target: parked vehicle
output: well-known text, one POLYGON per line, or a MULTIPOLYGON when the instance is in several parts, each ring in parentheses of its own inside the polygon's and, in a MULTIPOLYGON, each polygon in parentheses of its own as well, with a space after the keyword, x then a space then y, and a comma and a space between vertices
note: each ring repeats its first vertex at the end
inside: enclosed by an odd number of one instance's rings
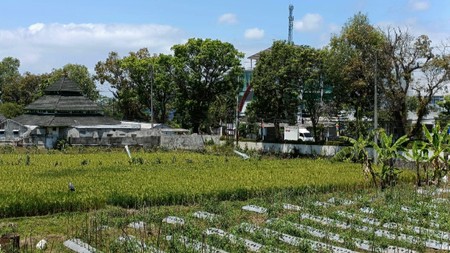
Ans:
POLYGON ((297 126, 286 126, 284 129, 284 140, 298 141, 299 140, 307 142, 313 142, 315 141, 313 136, 312 135, 306 128, 297 126))

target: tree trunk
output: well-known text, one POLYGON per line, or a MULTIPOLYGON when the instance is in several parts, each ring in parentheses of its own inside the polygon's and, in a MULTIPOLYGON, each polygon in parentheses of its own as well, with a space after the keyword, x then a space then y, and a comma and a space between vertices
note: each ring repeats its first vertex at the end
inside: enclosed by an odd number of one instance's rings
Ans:
POLYGON ((421 185, 420 170, 420 163, 418 162, 416 162, 416 168, 417 182, 417 186, 420 187, 421 185))
POLYGON ((376 180, 376 175, 372 167, 372 164, 370 160, 367 156, 365 156, 363 164, 363 170, 365 174, 368 173, 372 176, 371 177, 373 184, 375 187, 376 189, 378 186, 376 180))
POLYGON ((316 118, 311 115, 312 128, 314 137, 314 139, 316 142, 320 140, 319 139, 317 133, 317 123, 318 123, 316 118))
POLYGON ((393 112, 393 116, 394 126, 396 130, 397 128, 397 137, 405 135, 407 130, 406 128, 407 126, 407 111, 404 104, 402 104, 401 103, 400 108, 395 109, 393 112))
POLYGON ((420 106, 420 107, 417 111, 417 120, 414 126, 409 135, 410 139, 412 137, 420 138, 422 135, 422 121, 424 117, 426 114, 426 107, 424 106, 420 106))
POLYGON ((280 123, 278 122, 274 122, 275 138, 278 142, 279 141, 281 140, 280 129, 280 123))
POLYGON ((200 123, 198 122, 193 122, 193 126, 192 124, 193 128, 192 129, 193 133, 199 134, 197 133, 199 133, 200 123))

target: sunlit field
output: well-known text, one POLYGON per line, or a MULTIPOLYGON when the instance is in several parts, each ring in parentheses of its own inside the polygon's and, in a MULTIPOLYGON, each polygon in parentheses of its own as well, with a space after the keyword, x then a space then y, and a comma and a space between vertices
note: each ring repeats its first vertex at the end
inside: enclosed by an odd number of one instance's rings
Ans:
POLYGON ((1 155, 0 162, 0 233, 13 233, 21 235, 21 252, 32 252, 41 239, 47 239, 46 252, 72 252, 63 243, 83 242, 103 252, 336 252, 434 252, 448 248, 450 226, 448 212, 448 192, 430 189, 426 192, 418 193, 414 186, 414 172, 403 170, 399 186, 383 191, 373 189, 364 177, 359 164, 335 162, 320 158, 314 159, 299 158, 289 159, 253 154, 247 161, 232 153, 196 152, 178 152, 131 150, 132 159, 122 150, 102 150, 71 152, 14 152, 1 155), (76 190, 69 190, 69 181, 76 190))

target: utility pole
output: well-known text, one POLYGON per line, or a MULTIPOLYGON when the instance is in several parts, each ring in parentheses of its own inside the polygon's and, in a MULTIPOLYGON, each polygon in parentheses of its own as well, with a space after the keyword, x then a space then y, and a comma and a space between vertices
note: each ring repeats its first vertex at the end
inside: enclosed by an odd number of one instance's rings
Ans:
POLYGON ((152 63, 150 66, 150 84, 151 92, 150 90, 151 95, 150 99, 151 119, 151 127, 153 130, 154 124, 154 118, 153 101, 153 91, 154 73, 154 67, 152 63))
MULTIPOLYGON (((239 136, 238 125, 239 127, 239 94, 240 92, 238 87, 238 91, 236 97, 236 107, 235 124, 235 132, 236 148, 238 148, 239 136)), ((238 84, 240 81, 240 77, 237 78, 238 84)), ((240 88, 240 85, 239 86, 240 88)))
MULTIPOLYGON (((375 62, 374 81, 374 129, 375 131, 377 130, 378 126, 378 111, 377 92, 377 57, 377 51, 375 54, 375 62)), ((376 145, 378 141, 378 136, 377 132, 374 133, 374 141, 376 145)), ((378 163, 377 162, 377 154, 375 150, 374 151, 374 164, 378 163)))

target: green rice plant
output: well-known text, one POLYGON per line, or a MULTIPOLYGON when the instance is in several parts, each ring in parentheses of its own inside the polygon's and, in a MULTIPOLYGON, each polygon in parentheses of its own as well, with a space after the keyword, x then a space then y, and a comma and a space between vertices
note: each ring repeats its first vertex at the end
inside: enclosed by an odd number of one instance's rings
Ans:
POLYGON ((129 164, 127 155, 123 152, 110 151, 104 152, 78 154, 74 153, 57 153, 29 154, 30 164, 16 163, 17 154, 2 154, 3 165, 0 162, 0 199, 0 217, 47 214, 68 211, 81 211, 102 208, 108 204, 130 208, 136 208, 144 204, 148 206, 181 204, 188 205, 209 199, 213 201, 234 200, 244 200, 252 198, 261 198, 264 202, 275 203, 279 196, 287 197, 302 194, 310 195, 322 192, 351 191, 367 187, 355 164, 338 162, 332 163, 326 160, 295 159, 283 160, 274 159, 244 160, 234 156, 221 156, 188 152, 147 153, 139 151, 139 156, 144 161, 161 161, 161 162, 129 164), (76 192, 68 192, 68 182, 73 182, 76 192))

